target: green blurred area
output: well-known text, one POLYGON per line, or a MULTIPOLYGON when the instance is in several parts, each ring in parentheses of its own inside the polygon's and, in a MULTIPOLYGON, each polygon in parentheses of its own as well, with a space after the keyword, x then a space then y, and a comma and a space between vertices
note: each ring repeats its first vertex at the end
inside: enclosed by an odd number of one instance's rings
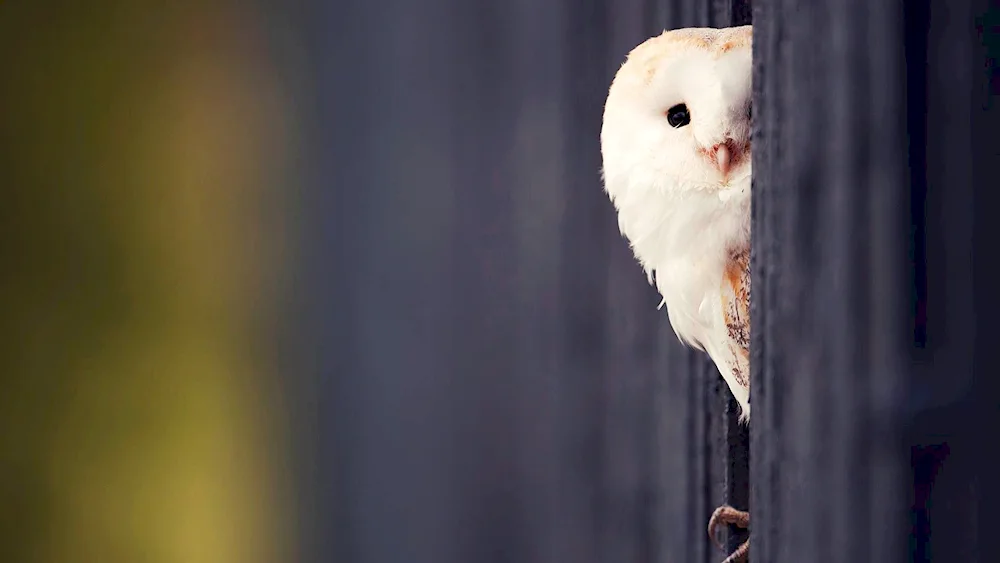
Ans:
POLYGON ((289 560, 292 544, 285 444, 271 342, 286 228, 280 224, 289 175, 286 164, 295 144, 286 102, 270 69, 259 18, 242 2, 0 2, 0 64, 2 78, 0 246, 3 320, 0 342, 0 562, 171 562, 240 563, 289 560))

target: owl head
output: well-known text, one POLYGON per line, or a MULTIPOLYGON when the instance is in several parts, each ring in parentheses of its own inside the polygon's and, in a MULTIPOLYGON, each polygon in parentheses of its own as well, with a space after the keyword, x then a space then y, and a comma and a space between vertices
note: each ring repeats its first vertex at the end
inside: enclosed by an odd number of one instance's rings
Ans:
POLYGON ((727 191, 749 192, 751 170, 750 145, 751 101, 751 25, 724 29, 693 28, 668 31, 641 44, 631 52, 613 80, 606 102, 601 139, 605 188, 612 199, 657 194, 677 195, 694 192, 724 197, 727 191))

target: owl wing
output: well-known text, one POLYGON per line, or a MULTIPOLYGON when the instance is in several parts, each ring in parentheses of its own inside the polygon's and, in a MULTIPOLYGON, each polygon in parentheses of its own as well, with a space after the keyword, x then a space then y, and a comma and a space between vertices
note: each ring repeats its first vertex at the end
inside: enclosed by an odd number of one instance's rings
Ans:
POLYGON ((732 379, 726 378, 730 385, 738 385, 748 392, 749 388, 749 374, 750 313, 749 309, 751 285, 750 270, 750 248, 746 247, 731 252, 725 268, 720 289, 721 299, 722 326, 725 330, 724 344, 728 352, 727 364, 732 374, 732 379))

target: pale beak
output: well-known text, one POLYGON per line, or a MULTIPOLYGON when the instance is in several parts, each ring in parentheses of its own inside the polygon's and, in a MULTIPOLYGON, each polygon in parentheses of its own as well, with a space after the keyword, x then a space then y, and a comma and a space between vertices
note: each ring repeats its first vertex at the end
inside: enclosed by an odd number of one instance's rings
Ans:
POLYGON ((725 144, 720 144, 715 147, 716 160, 718 167, 724 176, 728 176, 731 163, 731 155, 729 147, 725 144))

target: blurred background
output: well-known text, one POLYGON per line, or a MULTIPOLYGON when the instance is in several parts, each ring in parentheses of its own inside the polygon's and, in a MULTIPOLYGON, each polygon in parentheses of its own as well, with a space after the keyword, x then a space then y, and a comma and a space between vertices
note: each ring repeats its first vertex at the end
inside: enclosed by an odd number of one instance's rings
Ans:
POLYGON ((0 6, 0 66, 2 75, 0 254, 3 258, 0 417, 0 560, 8 562, 268 562, 293 560, 294 513, 289 491, 290 448, 275 343, 280 296, 287 285, 286 251, 294 228, 289 215, 301 184, 293 163, 300 141, 297 108, 269 32, 281 33, 281 22, 268 20, 260 7, 231 2, 3 2, 0 6))

